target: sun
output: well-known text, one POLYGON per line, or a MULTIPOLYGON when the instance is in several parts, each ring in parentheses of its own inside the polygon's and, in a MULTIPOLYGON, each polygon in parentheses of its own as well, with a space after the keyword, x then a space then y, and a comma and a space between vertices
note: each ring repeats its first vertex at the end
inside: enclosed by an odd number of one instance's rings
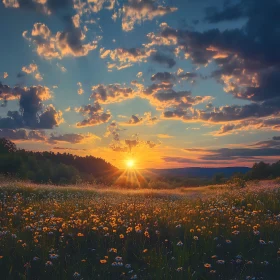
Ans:
POLYGON ((135 163, 136 162, 132 159, 128 159, 126 162, 126 164, 127 168, 132 169, 134 167, 135 163))

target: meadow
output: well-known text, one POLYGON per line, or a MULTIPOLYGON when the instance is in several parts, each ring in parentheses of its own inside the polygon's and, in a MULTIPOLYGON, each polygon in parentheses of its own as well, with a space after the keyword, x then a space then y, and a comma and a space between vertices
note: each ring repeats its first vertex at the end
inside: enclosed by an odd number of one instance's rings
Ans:
POLYGON ((173 190, 135 190, 107 189, 102 186, 75 186, 59 187, 48 185, 43 186, 21 182, 2 182, 0 188, 0 279, 43 279, 166 279, 275 279, 280 279, 280 189, 278 183, 272 180, 264 182, 253 182, 243 189, 226 186, 213 186, 197 188, 181 188, 173 190))

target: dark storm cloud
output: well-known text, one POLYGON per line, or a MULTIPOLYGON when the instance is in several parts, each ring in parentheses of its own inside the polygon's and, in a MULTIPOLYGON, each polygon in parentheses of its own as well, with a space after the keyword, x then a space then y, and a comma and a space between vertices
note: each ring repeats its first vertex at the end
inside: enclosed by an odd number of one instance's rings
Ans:
POLYGON ((151 81, 157 81, 167 83, 172 83, 176 81, 176 77, 171 73, 167 72, 159 72, 155 74, 151 77, 151 81))
MULTIPOLYGON (((224 85, 226 91, 232 94, 237 98, 249 100, 255 103, 247 105, 242 108, 238 106, 231 106, 219 109, 207 114, 203 112, 195 112, 200 115, 199 119, 203 119, 216 121, 223 120, 228 121, 241 119, 251 117, 261 117, 268 116, 271 107, 271 114, 279 112, 279 96, 280 88, 279 84, 280 74, 280 22, 278 16, 280 12, 280 1, 273 0, 268 3, 261 0, 249 0, 247 1, 239 1, 237 5, 227 4, 222 11, 212 11, 211 17, 208 13, 207 19, 212 22, 218 22, 224 20, 232 20, 241 17, 246 17, 247 21, 244 27, 240 29, 233 29, 222 31, 218 29, 213 29, 203 32, 175 29, 165 26, 159 35, 170 43, 168 45, 178 44, 188 57, 192 59, 195 64, 206 64, 212 61, 216 62, 218 69, 211 75, 224 85)), ((170 116, 175 115, 183 115, 183 111, 178 114, 169 112, 164 115, 170 116)), ((156 44, 156 40, 152 43, 156 44)))
POLYGON ((170 56, 160 52, 157 52, 151 55, 151 60, 154 62, 167 66, 168 68, 172 68, 176 63, 177 62, 173 59, 175 58, 170 57, 170 56))
POLYGON ((7 116, 8 117, 0 118, 0 128, 14 129, 19 128, 42 129, 51 129, 55 126, 57 126, 63 121, 61 112, 56 110, 52 104, 47 107, 43 107, 43 101, 51 99, 51 93, 49 88, 45 87, 38 85, 40 86, 35 86, 20 88, 22 87, 16 87, 12 89, 6 86, 1 87, 5 89, 0 95, 0 99, 8 100, 17 99, 19 100, 19 111, 8 111, 7 116))
MULTIPOLYGON (((219 11, 216 7, 210 7, 206 9, 206 20, 211 23, 216 23, 222 21, 227 21, 236 20, 246 16, 246 13, 244 5, 241 4, 243 3, 238 3, 231 6, 226 6, 223 10, 219 11)), ((251 0, 247 1, 248 2, 251 0)))
POLYGON ((22 141, 26 140, 39 141, 44 141, 46 140, 46 136, 44 132, 45 131, 28 131, 24 129, 12 130, 14 129, 0 129, 0 138, 5 138, 9 139, 13 141, 22 141))

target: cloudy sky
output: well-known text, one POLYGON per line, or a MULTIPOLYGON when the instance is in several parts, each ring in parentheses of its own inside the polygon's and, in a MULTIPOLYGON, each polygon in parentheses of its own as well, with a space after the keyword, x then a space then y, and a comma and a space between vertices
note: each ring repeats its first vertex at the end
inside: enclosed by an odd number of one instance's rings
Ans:
POLYGON ((0 70, 0 137, 10 138, 20 147, 39 151, 48 150, 101 157, 123 169, 126 158, 134 158, 138 168, 165 168, 191 166, 251 166, 254 162, 262 160, 273 163, 280 155, 280 8, 280 0, 165 0, 0 0, 0 26, 2 37, 0 48, 1 57, 0 70))

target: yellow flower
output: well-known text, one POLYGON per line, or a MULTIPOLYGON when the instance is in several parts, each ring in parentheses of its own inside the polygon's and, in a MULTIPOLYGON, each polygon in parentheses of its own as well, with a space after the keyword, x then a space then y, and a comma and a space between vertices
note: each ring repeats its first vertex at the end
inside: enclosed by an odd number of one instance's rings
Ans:
POLYGON ((101 265, 102 264, 106 264, 107 262, 107 260, 103 259, 104 260, 100 260, 101 265))

